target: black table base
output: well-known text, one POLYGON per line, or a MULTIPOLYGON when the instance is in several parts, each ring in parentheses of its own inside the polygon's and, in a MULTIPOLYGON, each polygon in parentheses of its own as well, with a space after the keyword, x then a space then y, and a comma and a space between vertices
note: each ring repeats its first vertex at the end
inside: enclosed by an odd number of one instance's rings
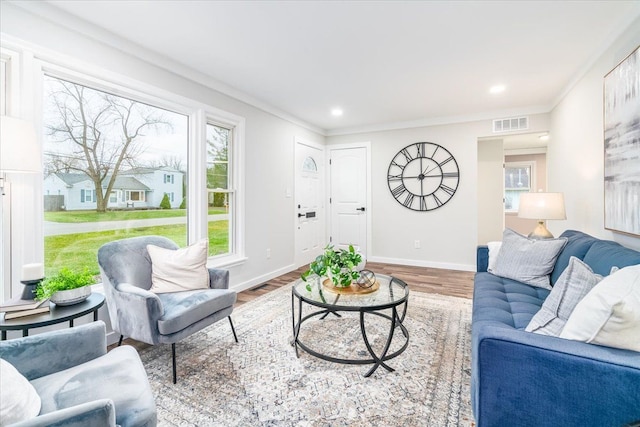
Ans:
POLYGON ((339 310, 327 309, 322 309, 308 314, 303 317, 302 312, 303 299, 292 293, 292 315, 293 337, 291 343, 295 348, 296 356, 299 357, 298 347, 310 354, 320 359, 336 363, 346 364, 363 365, 374 364, 364 376, 369 377, 381 366, 391 373, 395 370, 384 362, 396 357, 404 352, 409 345, 409 334, 403 322, 406 315, 408 300, 404 300, 401 316, 398 312, 398 306, 386 307, 392 311, 391 315, 380 312, 380 307, 364 307, 359 309, 359 321, 362 338, 371 358, 363 359, 348 359, 329 356, 314 350, 300 340, 299 334, 303 323, 308 320, 317 316, 322 320, 330 314, 340 317, 339 310), (373 349, 367 335, 365 317, 366 313, 384 318, 390 322, 389 331, 383 350, 378 355, 373 349), (401 348, 391 353, 389 351, 396 329, 400 329, 405 339, 404 343, 401 348), (298 299, 297 322, 296 317, 295 302, 298 299))

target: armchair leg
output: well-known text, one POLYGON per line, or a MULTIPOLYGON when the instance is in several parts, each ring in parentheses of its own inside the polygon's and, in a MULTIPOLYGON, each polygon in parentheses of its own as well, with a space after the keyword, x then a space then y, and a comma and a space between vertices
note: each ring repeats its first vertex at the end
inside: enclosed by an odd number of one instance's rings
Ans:
POLYGON ((118 343, 118 347, 121 346, 123 339, 123 335, 120 335, 119 341, 118 343))
POLYGON ((176 355, 175 348, 176 344, 174 343, 172 343, 172 364, 173 380, 173 384, 176 384, 177 380, 176 371, 176 355))
POLYGON ((238 341, 238 340, 234 326, 232 320, 230 316, 228 316, 228 317, 230 324, 234 337, 236 344, 238 341))

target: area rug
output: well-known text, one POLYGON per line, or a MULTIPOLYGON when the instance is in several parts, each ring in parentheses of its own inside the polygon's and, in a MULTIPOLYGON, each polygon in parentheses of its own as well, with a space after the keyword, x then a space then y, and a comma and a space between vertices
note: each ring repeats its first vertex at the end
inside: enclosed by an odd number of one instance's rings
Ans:
MULTIPOLYGON (((232 316, 240 342, 235 344, 228 321, 221 321, 177 344, 178 384, 171 384, 171 346, 148 347, 140 353, 154 391, 160 426, 473 426, 470 404, 470 328, 471 302, 467 299, 415 292, 411 292, 405 325, 411 338, 405 352, 386 363, 396 370, 391 373, 381 367, 369 378, 363 377, 371 365, 342 365, 318 359, 300 350, 298 358, 292 344, 291 285, 266 294, 235 309, 232 316)), ((347 314, 341 318, 330 316, 323 320, 315 318, 303 324, 300 337, 315 350, 339 357, 356 358, 367 354, 359 329, 358 317, 347 314)), ((378 350, 387 336, 388 323, 367 318, 367 333, 378 350)), ((398 328, 390 350, 398 349, 403 343, 403 337, 398 328)))

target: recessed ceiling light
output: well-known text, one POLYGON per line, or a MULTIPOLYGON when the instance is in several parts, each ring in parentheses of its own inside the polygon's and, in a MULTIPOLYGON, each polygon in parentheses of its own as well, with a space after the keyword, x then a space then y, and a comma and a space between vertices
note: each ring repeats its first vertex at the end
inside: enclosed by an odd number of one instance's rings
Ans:
POLYGON ((492 94, 498 94, 504 92, 506 88, 504 85, 495 85, 491 87, 489 91, 492 94))
POLYGON ((343 110, 340 108, 334 108, 331 110, 331 114, 336 117, 342 116, 343 114, 343 110))

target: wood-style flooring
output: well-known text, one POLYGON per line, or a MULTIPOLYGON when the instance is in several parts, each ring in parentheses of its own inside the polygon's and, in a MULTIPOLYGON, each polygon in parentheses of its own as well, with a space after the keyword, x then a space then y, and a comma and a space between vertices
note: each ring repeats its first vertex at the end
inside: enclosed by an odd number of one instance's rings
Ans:
MULTIPOLYGON (((458 297, 471 298, 473 293, 473 279, 475 273, 470 272, 422 267, 395 265, 389 264, 368 262, 365 268, 379 274, 391 275, 404 281, 409 286, 410 290, 458 297)), ((299 278, 301 273, 308 268, 305 266, 270 280, 251 289, 238 293, 236 307, 278 288, 286 285, 299 278)), ((140 350, 148 345, 127 338, 123 343, 132 345, 140 350)), ((108 347, 114 348, 117 344, 108 347)))
MULTIPOLYGON (((475 273, 462 271, 420 267, 368 262, 365 268, 377 273, 396 277, 407 283, 410 289, 421 292, 468 298, 472 298, 473 290, 473 279, 475 273)), ((307 267, 305 266, 270 280, 254 288, 238 293, 236 306, 243 304, 273 290, 290 283, 299 278, 301 273, 305 271, 307 267)))

